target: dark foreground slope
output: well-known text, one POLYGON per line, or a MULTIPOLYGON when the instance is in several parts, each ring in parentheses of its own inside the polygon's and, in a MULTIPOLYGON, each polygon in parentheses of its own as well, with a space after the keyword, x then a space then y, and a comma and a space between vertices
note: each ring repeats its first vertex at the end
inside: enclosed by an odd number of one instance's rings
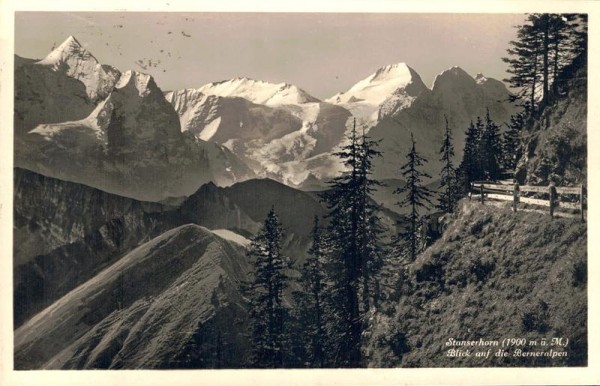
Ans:
POLYGON ((587 225, 575 219, 551 219, 548 215, 535 212, 512 213, 508 207, 496 207, 466 202, 450 223, 442 238, 424 252, 410 268, 406 277, 399 280, 401 290, 393 294, 387 314, 374 315, 368 347, 371 366, 435 367, 524 366, 584 366, 587 362, 587 225), (567 357, 493 357, 498 348, 493 348, 490 358, 475 357, 473 347, 469 357, 450 357, 446 355, 451 347, 445 345, 449 338, 460 340, 496 340, 500 342, 505 338, 521 338, 538 341, 538 347, 526 347, 522 351, 567 351, 567 357), (570 340, 566 348, 550 346, 551 339, 556 337, 570 340), (542 338, 547 338, 548 346, 539 347, 542 338))
POLYGON ((220 338, 223 347, 229 348, 222 351, 222 361, 234 366, 243 363, 243 355, 247 350, 245 338, 236 332, 234 320, 239 319, 243 325, 245 304, 238 291, 241 281, 245 280, 248 269, 242 246, 219 237, 205 228, 190 224, 173 229, 140 246, 88 281, 70 292, 15 331, 15 369, 60 368, 137 368, 186 367, 185 359, 181 355, 197 331, 213 320, 212 334, 204 336, 205 340, 220 338), (227 323, 214 324, 214 320, 226 320, 227 323))

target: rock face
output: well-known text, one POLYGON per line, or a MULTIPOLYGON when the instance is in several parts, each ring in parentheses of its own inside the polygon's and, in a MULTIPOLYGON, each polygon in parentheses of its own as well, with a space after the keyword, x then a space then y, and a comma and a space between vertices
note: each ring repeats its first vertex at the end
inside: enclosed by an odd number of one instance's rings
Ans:
POLYGON ((17 327, 30 317, 78 285, 92 277, 102 269, 141 243, 181 223, 179 217, 173 212, 174 208, 150 202, 142 202, 108 193, 82 185, 58 180, 20 169, 15 169, 14 210, 13 236, 14 244, 13 262, 14 266, 14 322, 17 327))
MULTIPOLYGON (((42 368, 137 368, 185 367, 179 358, 181 353, 199 327, 226 311, 244 317, 245 303, 238 290, 248 270, 242 246, 218 237, 207 229, 196 225, 185 225, 171 230, 141 245, 34 317, 15 331, 15 367, 19 369, 42 368)), ((233 357, 223 359, 234 365, 242 360, 237 353, 245 352, 247 344, 242 336, 234 336, 236 331, 229 322, 215 327, 224 336, 232 336, 227 343, 238 344, 231 352, 233 357)))
POLYGON ((57 83, 57 89, 44 90, 41 99, 31 101, 26 95, 38 95, 37 89, 39 85, 34 82, 16 82, 16 107, 15 164, 20 167, 58 178, 83 183, 107 191, 144 200, 159 200, 171 196, 189 195, 205 182, 213 181, 224 186, 252 176, 251 170, 227 149, 215 143, 208 143, 180 131, 178 116, 171 105, 165 100, 162 92, 149 75, 129 70, 117 77, 104 66, 98 65, 95 58, 70 38, 44 60, 19 67, 26 74, 31 73, 42 79, 57 83), (77 112, 63 114, 60 108, 50 111, 50 116, 40 115, 28 118, 28 111, 47 111, 46 100, 61 106, 63 93, 67 94, 66 105, 77 112), (60 85, 70 85, 68 89, 60 85))

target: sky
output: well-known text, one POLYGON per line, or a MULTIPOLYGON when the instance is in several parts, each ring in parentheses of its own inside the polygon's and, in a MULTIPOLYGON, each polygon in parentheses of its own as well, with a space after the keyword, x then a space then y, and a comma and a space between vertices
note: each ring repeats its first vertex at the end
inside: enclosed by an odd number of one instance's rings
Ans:
POLYGON ((416 71, 430 88, 436 75, 453 66, 459 66, 473 76, 479 73, 501 80, 506 77, 506 66, 502 61, 509 43, 517 35, 514 26, 525 20, 524 14, 438 14, 380 13, 358 14, 322 13, 233 13, 47 12, 17 12, 15 18, 15 53, 20 56, 41 59, 71 34, 102 63, 112 65, 123 71, 130 69, 152 74, 162 91, 199 87, 207 83, 239 77, 245 77, 277 83, 285 82, 294 84, 316 97, 323 99, 345 90, 383 66, 404 61, 416 71))

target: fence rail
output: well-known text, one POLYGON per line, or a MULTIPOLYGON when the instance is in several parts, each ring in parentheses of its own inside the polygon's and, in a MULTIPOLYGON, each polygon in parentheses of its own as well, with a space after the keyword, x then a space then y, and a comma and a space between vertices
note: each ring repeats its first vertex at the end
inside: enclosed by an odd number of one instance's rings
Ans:
POLYGON ((521 186, 517 183, 509 183, 505 181, 476 181, 471 183, 471 189, 469 198, 475 195, 479 195, 480 202, 484 205, 486 197, 489 200, 513 201, 513 210, 516 212, 520 203, 549 207, 549 213, 553 217, 556 209, 568 209, 580 211, 582 221, 585 221, 585 210, 586 192, 585 185, 581 185, 576 187, 557 187, 553 185, 545 186, 537 186, 525 185, 521 186), (522 196, 522 193, 532 193, 548 195, 548 199, 535 198, 522 196), (577 202, 567 201, 563 201, 561 198, 566 195, 576 198, 577 202))

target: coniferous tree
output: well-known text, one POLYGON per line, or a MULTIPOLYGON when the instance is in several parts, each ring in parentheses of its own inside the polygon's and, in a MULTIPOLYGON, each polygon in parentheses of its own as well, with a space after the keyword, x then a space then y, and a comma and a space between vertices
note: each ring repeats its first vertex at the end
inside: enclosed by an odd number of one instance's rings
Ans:
POLYGON ((539 110, 538 106, 545 107, 550 101, 551 96, 557 93, 557 86, 556 82, 562 69, 567 66, 577 57, 583 54, 587 49, 587 16, 580 14, 549 14, 530 14, 524 24, 517 26, 517 39, 510 42, 510 47, 507 51, 509 56, 502 59, 508 64, 507 72, 512 75, 505 80, 518 90, 516 97, 529 100, 531 107, 530 112, 532 116, 539 110))
POLYGON ((485 122, 481 135, 480 150, 481 162, 483 169, 483 179, 492 181, 500 179, 502 171, 502 162, 503 158, 502 151, 502 142, 498 125, 493 122, 488 109, 486 113, 485 122))
POLYGON ((359 233, 361 240, 360 246, 362 270, 362 294, 363 312, 366 312, 379 301, 379 292, 380 272, 383 265, 383 256, 385 252, 380 239, 384 229, 377 214, 381 207, 375 203, 372 197, 378 186, 383 186, 380 182, 372 178, 373 158, 381 156, 381 152, 375 150, 379 142, 371 140, 365 133, 363 128, 362 140, 360 147, 359 157, 360 161, 359 166, 360 206, 362 210, 359 233))
POLYGON ((365 327, 364 315, 370 305, 370 284, 377 266, 373 245, 378 243, 378 239, 372 230, 377 221, 376 216, 376 207, 372 205, 372 194, 378 184, 371 176, 372 158, 380 154, 375 149, 376 143, 364 135, 361 142, 356 132, 355 122, 346 145, 334 155, 340 158, 348 171, 330 181, 330 189, 321 195, 329 210, 328 217, 330 221, 327 230, 330 249, 327 258, 330 284, 327 289, 327 305, 331 319, 328 324, 328 333, 336 346, 329 349, 333 357, 332 364, 339 367, 360 367, 362 362, 361 337, 365 327))
POLYGON ((447 117, 445 115, 445 130, 443 142, 439 152, 441 156, 440 160, 443 164, 440 174, 440 181, 442 190, 438 202, 437 208, 446 213, 450 213, 454 210, 458 196, 457 189, 456 169, 453 164, 454 148, 452 141, 452 136, 447 117))
POLYGON ((312 244, 308 252, 308 256, 304 264, 300 280, 301 290, 294 293, 294 297, 296 304, 296 313, 295 317, 298 322, 299 330, 297 335, 300 340, 299 354, 302 358, 301 365, 320 368, 326 366, 326 359, 325 350, 327 337, 326 333, 325 302, 325 289, 326 281, 324 259, 326 252, 326 241, 322 233, 318 217, 315 215, 312 233, 312 244))
POLYGON ((523 156, 521 140, 520 137, 522 129, 525 127, 526 122, 527 110, 524 110, 511 116, 509 125, 507 123, 507 130, 504 132, 502 144, 503 148, 503 168, 507 171, 514 171, 516 168, 518 160, 523 156))
POLYGON ((284 353, 286 346, 285 325, 286 310, 282 301, 283 291, 287 284, 284 272, 285 264, 281 251, 282 227, 273 207, 269 212, 262 227, 257 235, 253 238, 247 254, 254 261, 254 279, 249 288, 251 336, 252 346, 252 365, 256 367, 276 368, 285 366, 284 353))
POLYGON ((359 367, 361 359, 361 340, 362 324, 359 311, 359 299, 360 261, 358 229, 361 210, 359 206, 359 170, 360 166, 359 155, 360 149, 355 124, 349 136, 347 144, 334 154, 341 159, 348 172, 334 178, 329 182, 330 188, 321 195, 329 210, 328 217, 330 221, 327 231, 332 246, 328 256, 329 277, 331 284, 327 292, 329 317, 328 332, 335 345, 332 349, 333 362, 340 367, 359 367))
MULTIPOLYGON (((409 211, 408 216, 408 228, 399 233, 395 243, 397 248, 406 248, 408 258, 413 262, 419 252, 421 219, 419 211, 428 208, 428 204, 432 205, 430 199, 432 192, 423 185, 423 178, 431 178, 428 174, 419 170, 427 160, 420 156, 416 150, 416 144, 413 136, 411 132, 411 148, 406 157, 408 162, 400 168, 402 175, 406 181, 404 186, 395 190, 393 194, 406 195, 396 204, 402 207, 408 206, 409 211)), ((402 254, 401 249, 397 254, 402 254)))
POLYGON ((480 173, 481 166, 478 153, 479 149, 480 133, 477 126, 471 121, 469 126, 465 134, 465 143, 463 151, 463 157, 458 169, 457 174, 459 176, 461 187, 463 192, 469 192, 471 182, 475 181, 481 178, 481 171, 480 173))

